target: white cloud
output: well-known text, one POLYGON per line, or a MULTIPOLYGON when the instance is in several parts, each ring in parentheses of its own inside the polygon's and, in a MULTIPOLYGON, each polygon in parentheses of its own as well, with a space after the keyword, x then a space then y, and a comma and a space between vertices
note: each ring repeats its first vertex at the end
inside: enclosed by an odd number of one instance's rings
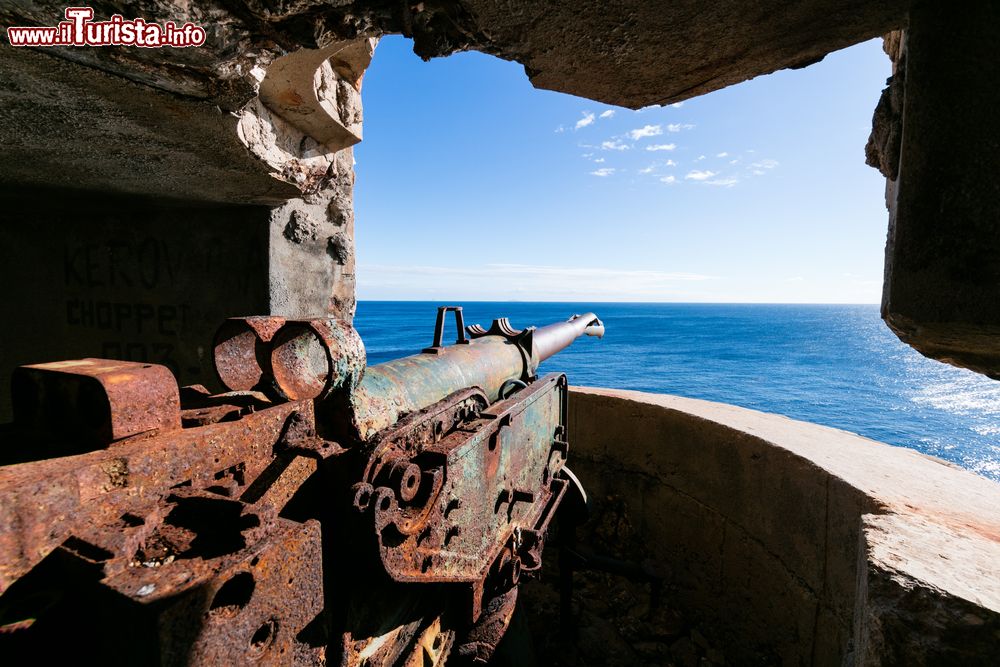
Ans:
POLYGON ((684 102, 678 102, 670 105, 671 107, 676 108, 680 108, 683 106, 684 102))
POLYGON ((679 132, 683 130, 688 130, 692 129, 696 126, 692 124, 685 124, 678 123, 674 124, 668 124, 666 129, 670 132, 675 133, 679 132))
POLYGON ((661 125, 645 125, 644 127, 635 129, 628 133, 632 140, 637 140, 641 138, 661 135, 663 133, 661 125))
POLYGON ((621 142, 617 140, 610 140, 602 142, 601 149, 606 150, 614 150, 621 151, 628 150, 630 146, 621 142))
POLYGON ((650 165, 646 167, 638 170, 638 173, 643 174, 648 174, 653 172, 655 168, 655 165, 650 165))
POLYGON ((605 158, 601 157, 602 158, 596 158, 592 161, 596 163, 601 163, 605 162, 605 158))
POLYGON ((661 178, 659 180, 664 183, 669 184, 674 184, 676 181, 676 177, 672 175, 668 175, 661 178))
POLYGON ((724 158, 729 156, 728 152, 721 152, 716 155, 717 158, 724 158))
POLYGON ((731 187, 737 184, 739 180, 735 178, 725 178, 721 179, 715 179, 702 181, 706 184, 709 185, 727 187, 731 187))
POLYGON ((575 129, 578 130, 582 128, 590 125, 594 123, 595 119, 595 114, 591 112, 581 112, 584 117, 576 122, 575 129))
POLYGON ((613 168, 601 168, 594 171, 590 172, 591 175, 601 177, 606 177, 614 174, 616 170, 613 168))
POLYGON ((559 125, 554 131, 556 133, 562 133, 565 131, 565 127, 563 125, 559 125))
MULTIPOLYGON (((590 266, 575 267, 511 264, 488 264, 470 268, 402 265, 363 265, 358 274, 359 295, 364 299, 422 298, 429 300, 476 300, 611 301, 692 300, 692 290, 700 290, 720 277, 692 272, 603 268, 590 266)), ((519 326, 546 323, 540 322, 515 322, 519 326)))
POLYGON ((677 165, 677 164, 674 160, 670 159, 669 159, 665 162, 665 166, 669 166, 672 167, 677 165))
POLYGON ((601 113, 599 117, 602 119, 610 118, 614 116, 615 114, 615 110, 611 109, 610 109, 601 113))
POLYGON ((691 170, 685 177, 685 179, 699 181, 704 181, 711 178, 716 175, 716 172, 709 171, 691 170))
POLYGON ((735 165, 739 163, 739 159, 732 159, 734 160, 730 160, 729 163, 731 165, 735 165))
POLYGON ((696 159, 695 161, 701 161, 705 159, 707 157, 704 155, 699 155, 696 159))
POLYGON ((771 170, 775 168, 779 165, 779 161, 772 159, 766 159, 750 164, 751 173, 755 176, 761 176, 766 174, 767 170, 771 170))
POLYGON ((672 144, 656 144, 647 146, 646 149, 648 151, 671 151, 676 148, 676 144, 670 143, 672 144))

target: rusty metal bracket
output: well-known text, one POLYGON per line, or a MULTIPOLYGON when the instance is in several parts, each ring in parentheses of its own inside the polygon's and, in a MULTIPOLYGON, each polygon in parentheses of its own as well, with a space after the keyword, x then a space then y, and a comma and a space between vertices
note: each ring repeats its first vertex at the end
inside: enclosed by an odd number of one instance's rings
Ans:
POLYGON ((55 442, 53 453, 64 455, 101 448, 134 436, 177 431, 182 427, 178 385, 170 371, 164 366, 134 362, 90 358, 23 366, 15 370, 12 382, 12 399, 16 423, 22 428, 50 438, 55 442))

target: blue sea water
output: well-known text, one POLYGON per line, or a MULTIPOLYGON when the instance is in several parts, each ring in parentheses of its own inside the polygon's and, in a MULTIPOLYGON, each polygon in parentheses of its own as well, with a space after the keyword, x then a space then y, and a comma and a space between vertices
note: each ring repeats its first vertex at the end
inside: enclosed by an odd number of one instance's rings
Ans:
MULTIPOLYGON (((1000 382, 925 358, 898 340, 884 324, 875 305, 586 304, 462 302, 467 323, 488 325, 494 317, 508 316, 514 326, 543 325, 591 309, 607 324, 605 339, 583 338, 544 364, 541 371, 563 371, 572 384, 641 390, 724 402, 844 429, 885 443, 912 448, 956 463, 1000 482, 1000 382)), ((365 343, 370 365, 415 353, 431 343, 437 302, 360 302, 355 323, 365 343)), ((454 325, 449 321, 447 341, 453 340, 454 325)))

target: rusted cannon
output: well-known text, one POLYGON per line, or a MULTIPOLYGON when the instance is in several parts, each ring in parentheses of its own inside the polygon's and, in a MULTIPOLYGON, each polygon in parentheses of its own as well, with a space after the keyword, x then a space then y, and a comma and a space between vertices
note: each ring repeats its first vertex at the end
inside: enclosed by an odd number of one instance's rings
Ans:
POLYGON ((441 308, 432 346, 413 356, 366 368, 364 348, 353 327, 334 320, 287 321, 274 317, 234 318, 222 325, 214 343, 215 366, 226 392, 214 395, 201 386, 179 388, 167 369, 152 364, 86 359, 20 367, 12 380, 15 421, 0 430, 0 655, 117 664, 243 664, 437 665, 489 661, 513 614, 519 579, 539 569, 547 528, 573 477, 563 472, 568 452, 565 375, 536 376, 539 363, 585 334, 603 336, 603 324, 591 313, 538 329, 516 330, 503 318, 488 328, 464 326, 461 308, 441 308), (446 313, 454 310, 458 335, 454 346, 442 343, 446 313))

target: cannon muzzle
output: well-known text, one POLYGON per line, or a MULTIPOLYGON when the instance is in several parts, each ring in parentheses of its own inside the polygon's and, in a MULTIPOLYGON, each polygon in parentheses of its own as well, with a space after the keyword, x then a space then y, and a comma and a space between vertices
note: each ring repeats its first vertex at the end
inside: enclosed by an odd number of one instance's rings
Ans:
POLYGON ((534 331, 533 338, 534 353, 537 357, 537 363, 542 362, 567 347, 582 335, 593 336, 601 339, 606 331, 604 325, 594 313, 590 312, 581 315, 575 315, 565 322, 554 323, 540 328, 534 331))

